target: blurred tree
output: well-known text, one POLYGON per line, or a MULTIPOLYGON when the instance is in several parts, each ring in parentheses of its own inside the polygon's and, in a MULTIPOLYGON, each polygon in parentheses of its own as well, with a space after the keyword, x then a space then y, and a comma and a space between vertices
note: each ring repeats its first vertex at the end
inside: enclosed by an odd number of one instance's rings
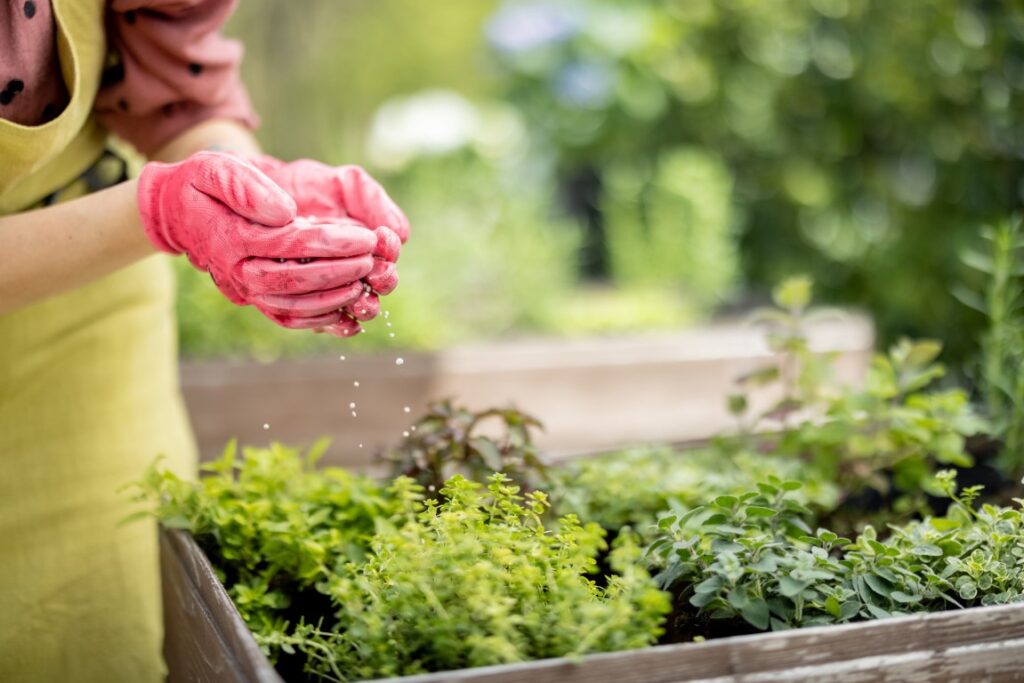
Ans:
POLYGON ((751 282, 765 285, 792 271, 810 272, 828 298, 868 305, 886 334, 934 335, 946 339, 952 356, 961 358, 973 341, 980 319, 948 295, 959 272, 957 253, 979 224, 1018 209, 1024 195, 1024 123, 1018 115, 1024 101, 1024 3, 980 0, 776 0, 523 0, 504 2, 485 29, 494 54, 507 75, 507 94, 527 114, 546 154, 555 153, 563 178, 591 172, 602 195, 610 171, 624 162, 653 167, 680 145, 703 147, 722 158, 735 178, 735 196, 741 208, 744 269, 751 282))
POLYGON ((296 3, 277 0, 244 0, 228 26, 228 33, 242 40, 247 49, 242 71, 263 122, 258 135, 269 151, 286 158, 310 156, 334 163, 363 162, 365 132, 375 110, 388 98, 427 87, 453 87, 470 97, 485 94, 495 83, 494 75, 483 68, 480 26, 496 4, 495 0, 457 0, 440 4, 403 0, 305 0, 296 3))

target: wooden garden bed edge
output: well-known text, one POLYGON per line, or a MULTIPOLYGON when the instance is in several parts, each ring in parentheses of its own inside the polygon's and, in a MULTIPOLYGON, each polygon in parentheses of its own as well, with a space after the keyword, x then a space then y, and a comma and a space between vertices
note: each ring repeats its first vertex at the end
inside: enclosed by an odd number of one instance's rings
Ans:
MULTIPOLYGON (((732 637, 705 642, 664 645, 628 651, 588 655, 576 661, 560 658, 377 680, 373 683, 514 683, 608 683, 627 680, 637 683, 670 683, 678 681, 787 681, 944 680, 957 675, 983 674, 989 681, 1024 680, 1024 603, 913 615, 883 620, 732 637)), ((161 564, 164 574, 166 640, 165 652, 171 671, 170 680, 227 683, 284 683, 261 651, 195 540, 184 531, 161 529, 161 564), (203 657, 204 652, 221 654, 203 657)))

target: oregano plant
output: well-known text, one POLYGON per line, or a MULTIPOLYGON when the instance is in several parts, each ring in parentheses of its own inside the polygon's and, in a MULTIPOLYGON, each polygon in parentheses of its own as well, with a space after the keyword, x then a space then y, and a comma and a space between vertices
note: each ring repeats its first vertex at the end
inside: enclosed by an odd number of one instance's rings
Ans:
POLYGON ((1015 602, 1024 599, 1024 500, 1012 508, 975 504, 981 488, 971 486, 957 493, 954 472, 948 469, 936 475, 936 488, 954 501, 947 514, 891 527, 885 539, 869 526, 852 541, 824 528, 811 529, 809 511, 792 498, 800 483, 773 480, 741 496, 722 496, 679 515, 668 514, 659 521, 663 535, 647 548, 648 558, 662 569, 655 579, 678 596, 674 628, 698 637, 711 629, 713 620, 742 620, 757 630, 775 630, 889 617, 903 614, 1015 602))

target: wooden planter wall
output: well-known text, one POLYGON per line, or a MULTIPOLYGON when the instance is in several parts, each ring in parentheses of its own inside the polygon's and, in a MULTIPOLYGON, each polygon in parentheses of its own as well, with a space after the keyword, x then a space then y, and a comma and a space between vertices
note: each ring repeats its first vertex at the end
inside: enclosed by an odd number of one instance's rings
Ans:
MULTIPOLYGON (((599 683, 676 683, 686 681, 751 683, 833 681, 837 683, 951 681, 1024 681, 1024 603, 889 619, 878 621, 729 638, 702 643, 667 645, 632 651, 588 656, 578 662, 556 659, 391 679, 395 683, 599 683)), ((190 536, 178 531, 161 532, 161 557, 165 610, 165 653, 172 683, 283 683, 257 646, 203 554, 190 536)))
MULTIPOLYGON (((357 468, 370 464, 375 451, 398 443, 403 431, 431 399, 452 398, 475 408, 514 405, 543 419, 546 428, 539 445, 553 456, 600 451, 637 443, 689 441, 706 437, 734 424, 725 407, 727 396, 736 391, 735 378, 771 360, 762 330, 742 323, 711 326, 674 334, 617 338, 549 339, 490 344, 428 353, 347 354, 344 362, 336 356, 278 361, 267 366, 254 361, 209 361, 182 364, 183 390, 203 456, 216 456, 231 437, 255 446, 273 440, 299 445, 326 434, 334 441, 325 461, 357 468), (349 403, 356 402, 358 418, 351 417, 349 403), (403 357, 404 365, 395 365, 396 357, 403 357)), ((863 317, 853 315, 813 325, 808 332, 814 350, 837 353, 839 379, 856 382, 868 365, 874 341, 872 324, 863 317)), ((761 392, 754 403, 764 405, 773 395, 761 392)))

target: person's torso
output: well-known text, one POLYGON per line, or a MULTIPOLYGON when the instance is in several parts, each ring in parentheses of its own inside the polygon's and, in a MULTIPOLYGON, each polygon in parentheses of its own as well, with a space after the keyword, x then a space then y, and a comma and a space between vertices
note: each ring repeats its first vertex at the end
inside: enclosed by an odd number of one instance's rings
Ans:
MULTIPOLYGON (((0 147, 3 151, 3 162, 0 166, 0 215, 21 211, 76 178, 99 158, 107 135, 96 123, 92 111, 99 85, 106 52, 104 25, 104 0, 51 0, 57 53, 63 85, 71 97, 58 115, 40 125, 26 125, 0 117, 0 147)), ((14 97, 27 97, 24 79, 13 79, 22 81, 21 89, 14 97)), ((4 91, 10 92, 10 82, 0 84, 4 91)), ((30 21, 43 18, 37 13, 30 21)), ((0 103, 5 99, 0 90, 0 103)), ((8 32, 17 29, 8 25, 8 32)))

